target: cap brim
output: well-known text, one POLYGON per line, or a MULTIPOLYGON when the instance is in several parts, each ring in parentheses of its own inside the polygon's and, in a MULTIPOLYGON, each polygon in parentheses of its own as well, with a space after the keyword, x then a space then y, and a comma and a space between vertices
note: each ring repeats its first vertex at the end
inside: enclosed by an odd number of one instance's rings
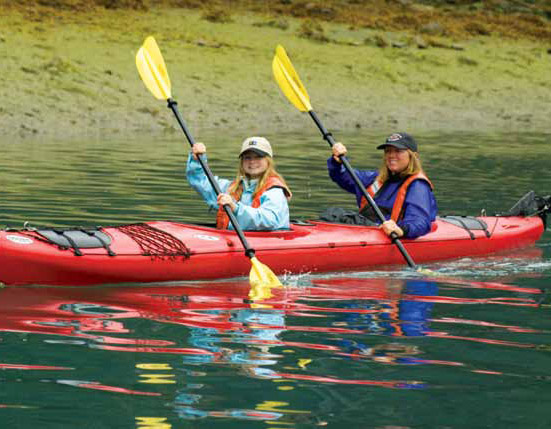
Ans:
POLYGON ((389 142, 387 143, 382 144, 378 146, 377 145, 377 149, 383 149, 388 146, 392 146, 398 149, 408 149, 408 147, 403 144, 399 142, 389 142))
POLYGON ((245 153, 249 152, 253 152, 263 157, 268 156, 270 156, 270 154, 259 149, 255 148, 247 148, 247 149, 239 154, 239 157, 243 156, 245 153))

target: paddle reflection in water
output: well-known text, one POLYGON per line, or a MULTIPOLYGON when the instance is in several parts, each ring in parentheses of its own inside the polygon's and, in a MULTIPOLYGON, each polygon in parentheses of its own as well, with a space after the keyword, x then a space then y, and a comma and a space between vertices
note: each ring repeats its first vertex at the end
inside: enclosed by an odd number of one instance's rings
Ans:
MULTIPOLYGON (((305 285, 272 289, 266 300, 248 302, 249 282, 227 282, 107 288, 6 288, 0 291, 0 333, 4 339, 8 333, 31 334, 35 350, 50 351, 40 355, 22 353, 0 363, 3 369, 38 371, 41 384, 50 380, 50 393, 58 396, 76 395, 85 401, 88 392, 139 398, 147 401, 148 415, 160 415, 159 419, 202 419, 215 418, 273 421, 278 424, 323 423, 329 416, 342 413, 341 406, 369 387, 404 391, 448 388, 467 373, 513 377, 538 377, 537 368, 521 372, 494 354, 491 359, 477 353, 471 358, 467 348, 453 349, 455 341, 505 349, 540 349, 537 339, 546 332, 519 322, 487 320, 468 309, 496 305, 538 311, 541 289, 517 287, 497 282, 468 282, 451 279, 436 279, 350 278, 310 278, 305 285), (95 366, 73 351, 74 347, 86 347, 101 353, 95 366), (105 364, 117 368, 128 377, 103 372, 105 364), (450 368, 446 371, 418 371, 422 367, 450 368), (351 389, 336 394, 338 387, 344 385, 351 389), (304 394, 312 400, 306 402, 299 400, 304 394), (58 353, 51 353, 51 346, 59 348, 58 353)), ((140 407, 131 418, 140 426, 147 420, 140 407)), ((23 396, 14 399, 24 406, 34 404, 23 396)), ((468 381, 474 385, 484 382, 474 378, 468 381)))

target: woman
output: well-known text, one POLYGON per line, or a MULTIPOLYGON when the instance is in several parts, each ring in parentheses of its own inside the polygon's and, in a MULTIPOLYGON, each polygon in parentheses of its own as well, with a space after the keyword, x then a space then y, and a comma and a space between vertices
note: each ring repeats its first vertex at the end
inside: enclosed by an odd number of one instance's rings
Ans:
POLYGON ((239 165, 236 179, 232 183, 228 180, 216 178, 222 193, 217 196, 202 168, 196 157, 206 153, 206 146, 201 143, 194 144, 188 160, 186 174, 190 184, 206 201, 209 207, 218 209, 217 219, 217 228, 222 229, 233 228, 222 206, 228 205, 239 223, 243 230, 276 230, 289 228, 289 211, 288 202, 292 195, 284 179, 276 172, 273 157, 273 152, 269 141, 262 137, 251 137, 244 140, 239 156, 239 165))
MULTIPOLYGON (((431 223, 435 220, 437 213, 437 206, 433 192, 433 186, 422 170, 417 144, 412 136, 406 133, 394 133, 386 139, 385 143, 376 148, 384 150, 383 162, 379 171, 355 171, 360 180, 379 207, 387 220, 381 224, 381 228, 389 236, 394 232, 397 236, 412 239, 428 233, 431 229, 431 223)), ((332 180, 345 190, 356 195, 358 205, 360 209, 360 215, 373 221, 380 223, 375 213, 364 196, 342 164, 338 157, 347 153, 346 147, 342 143, 337 143, 332 148, 333 156, 328 159, 329 174, 332 180)))

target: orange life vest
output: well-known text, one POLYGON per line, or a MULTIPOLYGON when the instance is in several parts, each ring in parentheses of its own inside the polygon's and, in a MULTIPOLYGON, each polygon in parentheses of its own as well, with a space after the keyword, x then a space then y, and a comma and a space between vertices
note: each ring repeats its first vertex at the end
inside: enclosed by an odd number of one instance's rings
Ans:
MULTIPOLYGON (((434 189, 433 185, 426 175, 422 172, 410 176, 403 182, 398 190, 398 192, 392 208, 391 219, 396 222, 401 218, 403 214, 402 212, 407 193, 407 190, 410 184, 415 180, 425 180, 430 185, 431 189, 434 189)), ((373 198, 383 185, 378 176, 372 184, 366 188, 368 194, 373 198)), ((365 196, 361 196, 360 213, 369 204, 365 196)))
MULTIPOLYGON (((252 202, 251 207, 256 208, 260 207, 261 203, 261 197, 263 193, 272 188, 277 187, 282 188, 288 200, 292 197, 292 193, 282 180, 277 176, 269 176, 262 188, 256 192, 256 194, 252 202)), ((217 213, 216 222, 216 227, 219 229, 227 229, 230 221, 228 216, 222 206, 220 206, 217 213)), ((243 190, 242 182, 239 187, 235 191, 230 193, 235 201, 240 201, 243 190)), ((235 181, 231 183, 229 189, 234 185, 235 181)))

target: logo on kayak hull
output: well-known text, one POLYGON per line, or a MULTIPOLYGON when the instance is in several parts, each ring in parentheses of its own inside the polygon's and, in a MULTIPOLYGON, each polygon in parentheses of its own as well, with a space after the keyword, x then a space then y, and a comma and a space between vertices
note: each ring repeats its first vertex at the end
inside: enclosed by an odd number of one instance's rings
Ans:
POLYGON ((31 244, 34 242, 31 238, 17 235, 7 235, 5 238, 14 243, 26 245, 31 244))
POLYGON ((203 240, 210 241, 219 241, 220 239, 219 237, 207 235, 201 234, 194 234, 193 237, 203 240))

